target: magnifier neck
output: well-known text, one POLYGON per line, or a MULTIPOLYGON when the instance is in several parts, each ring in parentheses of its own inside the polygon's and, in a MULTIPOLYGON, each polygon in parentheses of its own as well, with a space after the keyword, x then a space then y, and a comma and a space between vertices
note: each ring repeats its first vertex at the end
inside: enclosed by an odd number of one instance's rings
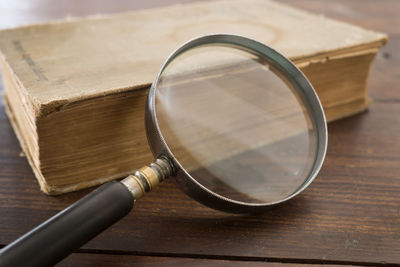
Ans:
POLYGON ((175 169, 173 164, 166 156, 161 156, 152 163, 139 169, 132 175, 130 175, 121 181, 122 185, 123 183, 131 193, 134 199, 136 200, 140 198, 150 191, 158 186, 158 184, 167 178, 175 174, 175 169))

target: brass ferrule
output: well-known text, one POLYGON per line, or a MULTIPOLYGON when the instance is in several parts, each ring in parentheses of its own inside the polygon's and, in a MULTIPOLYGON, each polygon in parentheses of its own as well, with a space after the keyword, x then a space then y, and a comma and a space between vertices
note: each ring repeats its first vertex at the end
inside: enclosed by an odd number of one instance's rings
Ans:
POLYGON ((159 183, 168 177, 174 174, 174 170, 173 166, 168 159, 164 157, 160 157, 150 164, 150 166, 145 166, 136 171, 134 175, 130 175, 121 181, 122 185, 123 183, 131 193, 135 200, 139 199, 146 193, 157 187, 159 183))

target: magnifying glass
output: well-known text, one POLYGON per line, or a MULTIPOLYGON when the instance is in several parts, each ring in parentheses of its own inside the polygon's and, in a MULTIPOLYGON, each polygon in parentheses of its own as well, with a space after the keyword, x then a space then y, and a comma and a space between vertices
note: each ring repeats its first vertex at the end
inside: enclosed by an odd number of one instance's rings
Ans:
POLYGON ((154 188, 166 178, 172 177, 189 196, 209 207, 232 213, 258 213, 298 195, 312 182, 321 168, 327 148, 327 126, 321 104, 312 86, 297 67, 282 55, 262 43, 238 35, 219 34, 200 37, 186 43, 172 53, 161 68, 149 92, 145 118, 148 139, 155 161, 119 182, 115 181, 105 184, 4 248, 0 252, 0 266, 52 266, 127 214, 132 208, 135 201, 154 188))

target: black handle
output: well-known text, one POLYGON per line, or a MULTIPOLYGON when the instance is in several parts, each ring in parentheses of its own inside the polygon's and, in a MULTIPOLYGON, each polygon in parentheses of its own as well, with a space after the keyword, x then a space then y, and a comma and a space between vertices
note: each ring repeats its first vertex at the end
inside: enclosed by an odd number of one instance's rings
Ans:
POLYGON ((57 263, 84 244, 126 215, 132 209, 134 201, 133 196, 123 184, 119 182, 109 182, 91 193, 32 230, 4 248, 0 252, 0 267, 33 266, 52 266, 57 263))

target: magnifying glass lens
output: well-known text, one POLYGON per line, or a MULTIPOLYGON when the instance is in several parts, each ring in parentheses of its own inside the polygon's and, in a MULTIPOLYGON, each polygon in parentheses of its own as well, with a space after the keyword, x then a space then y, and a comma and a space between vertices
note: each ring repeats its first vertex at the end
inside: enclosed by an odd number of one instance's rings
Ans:
POLYGON ((160 130, 170 151, 179 165, 202 186, 216 194, 234 201, 249 203, 272 203, 283 199, 294 193, 305 181, 309 176, 314 164, 317 152, 317 142, 316 127, 310 108, 305 102, 302 94, 283 73, 274 68, 267 58, 227 45, 214 44, 195 47, 186 51, 175 58, 163 71, 158 82, 155 97, 155 112, 160 130))

